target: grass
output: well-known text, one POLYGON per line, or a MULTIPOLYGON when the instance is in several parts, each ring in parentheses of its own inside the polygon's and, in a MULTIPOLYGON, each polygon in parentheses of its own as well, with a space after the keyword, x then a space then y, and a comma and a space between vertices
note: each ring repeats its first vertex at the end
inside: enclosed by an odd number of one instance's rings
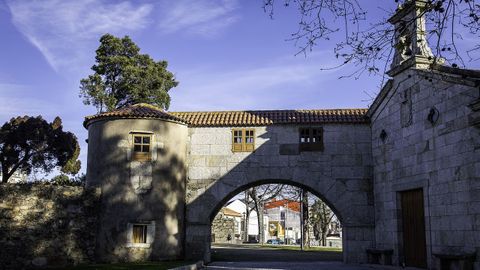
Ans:
POLYGON ((166 261, 164 262, 149 262, 127 263, 105 264, 93 264, 73 266, 68 267, 64 268, 50 268, 57 270, 63 269, 74 270, 141 270, 164 270, 193 263, 194 262, 182 261, 166 261))
MULTIPOLYGON (((297 246, 287 245, 270 245, 266 244, 264 245, 256 245, 256 247, 261 248, 270 248, 282 250, 301 250, 300 247, 301 246, 295 245, 297 246)), ((304 251, 319 251, 338 252, 342 252, 342 250, 341 248, 329 247, 322 247, 314 246, 316 247, 305 248, 304 251)))
MULTIPOLYGON (((245 247, 260 248, 270 249, 285 250, 301 250, 299 245, 277 245, 263 244, 265 245, 257 244, 247 244, 243 246, 245 247)), ((342 252, 341 248, 332 247, 314 246, 309 248, 305 248, 304 251, 311 251, 315 252, 319 251, 328 252, 342 252)))

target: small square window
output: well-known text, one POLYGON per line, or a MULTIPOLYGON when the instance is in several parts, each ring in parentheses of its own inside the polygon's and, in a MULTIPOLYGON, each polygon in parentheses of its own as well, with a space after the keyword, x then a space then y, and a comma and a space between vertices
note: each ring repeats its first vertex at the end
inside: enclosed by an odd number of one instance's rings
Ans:
POLYGON ((152 135, 150 134, 133 134, 133 152, 132 159, 138 161, 147 161, 151 159, 151 139, 152 135))
POLYGON ((133 225, 132 236, 132 242, 135 243, 147 243, 147 225, 143 224, 135 224, 133 225))

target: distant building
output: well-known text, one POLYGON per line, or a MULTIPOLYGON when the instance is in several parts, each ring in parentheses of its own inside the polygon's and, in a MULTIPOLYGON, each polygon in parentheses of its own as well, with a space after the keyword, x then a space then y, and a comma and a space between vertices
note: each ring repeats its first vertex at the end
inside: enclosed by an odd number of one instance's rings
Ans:
POLYGON ((242 225, 243 219, 241 214, 235 211, 225 207, 223 207, 219 212, 214 219, 212 223, 212 233, 211 235, 213 243, 242 243, 242 225))
MULTIPOLYGON (((246 209, 246 205, 243 200, 236 199, 228 203, 225 207, 232 210, 242 214, 242 219, 241 230, 242 240, 246 242, 250 241, 258 241, 258 234, 259 236, 258 227, 258 216, 256 211, 252 210, 249 215, 248 222, 248 237, 245 238, 245 226, 246 214, 247 210, 246 209)), ((264 216, 264 231, 265 239, 270 239, 267 238, 268 232, 268 228, 269 220, 267 216, 264 216)))
POLYGON ((285 241, 285 243, 294 243, 301 238, 300 216, 300 203, 295 201, 285 199, 279 200, 273 199, 272 201, 265 203, 264 210, 265 208, 265 214, 269 219, 268 233, 266 239, 279 239, 285 241))

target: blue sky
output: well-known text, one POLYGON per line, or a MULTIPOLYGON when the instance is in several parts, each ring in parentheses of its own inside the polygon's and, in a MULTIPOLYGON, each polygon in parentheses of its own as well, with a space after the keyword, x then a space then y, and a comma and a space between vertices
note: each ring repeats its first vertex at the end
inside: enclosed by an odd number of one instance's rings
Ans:
MULTIPOLYGON (((86 166, 86 130, 82 127, 83 118, 96 112, 94 107, 84 105, 79 97, 79 81, 93 72, 89 69, 94 63, 95 50, 101 35, 109 33, 119 36, 129 35, 145 53, 157 60, 163 59, 169 61, 169 70, 173 72, 180 83, 178 87, 171 90, 172 101, 170 111, 215 110, 337 108, 367 107, 371 100, 370 94, 378 92, 381 78, 366 75, 358 80, 337 78, 348 73, 349 67, 330 71, 322 71, 321 68, 338 64, 333 54, 332 42, 319 44, 308 56, 294 55, 298 50, 293 42, 285 41, 297 29, 298 15, 294 9, 278 7, 273 20, 262 10, 262 0, 207 0, 149 1, 59 0, 25 1, 0 0, 0 97, 0 122, 4 123, 12 117, 20 115, 43 115, 49 122, 57 115, 63 119, 65 129, 75 133, 81 143, 82 172, 86 166)), ((388 11, 394 7, 394 1, 368 1, 368 9, 373 20, 385 14, 377 5, 388 11)))

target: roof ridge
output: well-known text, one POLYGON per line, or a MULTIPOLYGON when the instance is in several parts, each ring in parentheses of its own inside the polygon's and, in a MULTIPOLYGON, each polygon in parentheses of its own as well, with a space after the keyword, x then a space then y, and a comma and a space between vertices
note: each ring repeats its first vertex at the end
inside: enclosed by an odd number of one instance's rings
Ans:
POLYGON ((330 109, 272 109, 250 110, 230 110, 208 111, 168 111, 168 113, 173 113, 177 114, 184 113, 223 113, 242 112, 293 112, 300 111, 298 112, 311 111, 341 111, 364 110, 368 110, 368 108, 332 108, 330 109))

